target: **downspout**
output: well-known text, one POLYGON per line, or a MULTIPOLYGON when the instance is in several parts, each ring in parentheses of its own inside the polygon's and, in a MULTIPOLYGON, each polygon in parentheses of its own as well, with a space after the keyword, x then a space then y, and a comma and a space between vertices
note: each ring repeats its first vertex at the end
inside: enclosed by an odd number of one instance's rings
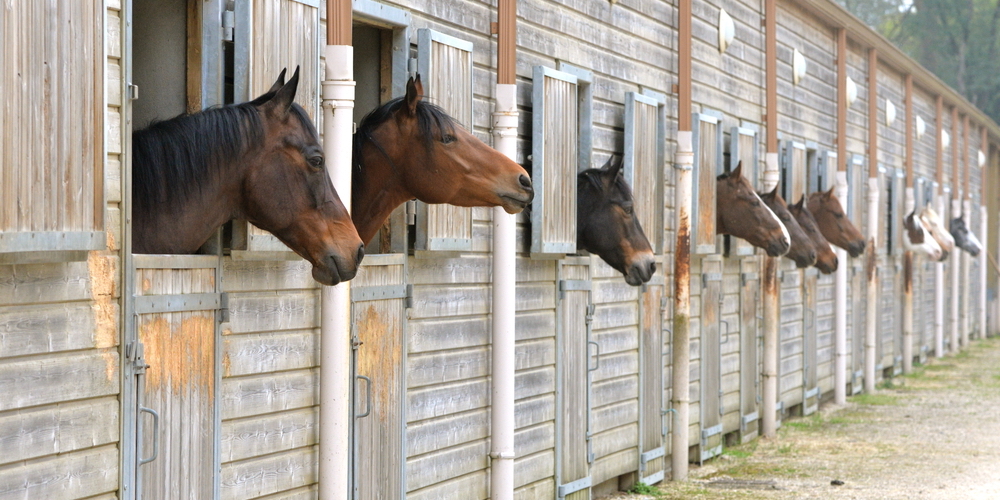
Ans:
MULTIPOLYGON (((934 263, 935 269, 935 329, 934 333, 935 351, 935 356, 939 358, 944 356, 944 262, 939 261, 934 263)), ((936 179, 937 187, 935 194, 934 206, 939 214, 944 214, 943 180, 944 179, 943 150, 944 146, 942 136, 944 131, 943 120, 943 98, 939 95, 936 100, 936 179)))
MULTIPOLYGON (((514 491, 515 377, 515 344, 516 224, 515 215, 508 214, 500 207, 493 207, 492 357, 491 454, 491 477, 490 494, 492 500, 513 500, 514 491)), ((493 116, 494 148, 516 162, 518 117, 516 102, 516 0, 498 0, 498 66, 495 110, 493 116)))
MULTIPOLYGON (((319 435, 319 499, 328 500, 348 498, 350 474, 350 426, 353 416, 351 401, 351 359, 350 282, 343 282, 333 287, 322 286, 321 296, 320 397, 319 435)), ((352 4, 351 0, 327 0, 327 44, 325 48, 326 64, 322 90, 324 121, 324 144, 329 174, 334 186, 345 206, 350 210, 352 187, 352 145, 355 86, 353 79, 352 4)))
POLYGON ((864 386, 865 393, 875 393, 876 369, 878 310, 878 291, 877 268, 878 250, 877 246, 879 225, 878 220, 879 187, 878 178, 878 98, 877 85, 878 59, 877 52, 873 47, 869 52, 868 75, 868 90, 869 174, 867 194, 867 225, 869 241, 867 246, 866 279, 866 320, 865 343, 864 386))
MULTIPOLYGON (((950 353, 959 353, 960 329, 960 308, 959 299, 961 262, 963 250, 956 246, 952 256, 951 271, 951 296, 950 339, 950 353)), ((950 218, 956 217, 961 211, 961 198, 960 155, 961 145, 959 131, 958 106, 952 108, 952 152, 953 172, 951 180, 952 188, 951 213, 950 218)))
MULTIPOLYGON (((902 371, 904 375, 911 373, 913 357, 913 292, 914 256, 912 251, 906 250, 904 254, 904 296, 903 300, 902 371)), ((905 78, 905 153, 906 185, 905 189, 903 217, 914 210, 915 202, 914 198, 913 159, 913 88, 912 75, 907 74, 905 78)))
MULTIPOLYGON (((834 377, 834 402, 838 405, 846 404, 847 390, 847 295, 848 289, 847 282, 848 256, 846 250, 835 246, 835 251, 839 264, 835 274, 835 354, 834 377)), ((838 163, 836 177, 836 196, 844 203, 848 198, 848 187, 846 167, 846 134, 847 108, 847 31, 845 27, 837 30, 837 62, 838 82, 837 139, 836 137, 838 163)))
POLYGON ((986 204, 986 188, 987 180, 986 169, 989 164, 989 147, 986 127, 984 125, 981 129, 980 149, 985 156, 985 160, 980 169, 980 187, 981 191, 980 204, 980 236, 983 246, 980 258, 980 295, 979 300, 980 304, 979 315, 980 328, 979 335, 981 339, 987 338, 988 327, 987 322, 987 304, 988 278, 987 274, 988 258, 988 212, 986 204))
MULTIPOLYGON (((763 345, 761 434, 767 438, 775 438, 777 429, 776 420, 778 393, 778 359, 780 318, 777 271, 780 257, 765 256, 762 276, 763 298, 763 345)), ((776 0, 765 0, 764 22, 765 26, 765 64, 766 94, 765 98, 766 148, 763 188, 764 192, 772 191, 779 181, 778 147, 777 92, 777 61, 776 0)))
MULTIPOLYGON (((962 260, 961 285, 962 299, 960 319, 961 340, 963 348, 969 346, 970 336, 970 315, 971 299, 970 295, 971 289, 970 277, 972 256, 967 252, 961 252, 962 260)), ((970 178, 971 165, 969 159, 969 117, 967 113, 963 118, 962 163, 964 171, 962 212, 971 233, 971 201, 970 178)))
POLYGON ((691 77, 691 23, 692 19, 691 0, 679 0, 678 13, 678 144, 675 160, 676 175, 675 180, 677 223, 674 275, 675 284, 672 350, 672 407, 674 411, 674 424, 672 428, 672 447, 671 460, 673 480, 686 480, 688 475, 689 449, 690 361, 690 282, 691 220, 693 151, 692 136, 691 77))

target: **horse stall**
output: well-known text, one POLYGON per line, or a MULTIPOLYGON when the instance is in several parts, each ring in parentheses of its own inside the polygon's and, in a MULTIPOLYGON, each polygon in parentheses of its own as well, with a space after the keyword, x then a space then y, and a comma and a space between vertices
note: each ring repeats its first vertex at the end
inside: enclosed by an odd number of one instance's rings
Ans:
MULTIPOLYGON (((691 7, 691 74, 681 76, 678 36, 682 36, 679 3, 520 0, 517 6, 517 163, 530 170, 536 193, 531 208, 517 216, 514 498, 582 500, 675 477, 671 456, 701 463, 763 433, 764 248, 775 235, 717 235, 717 219, 736 204, 717 187, 739 170, 754 191, 765 191, 779 168, 779 192, 789 204, 834 187, 838 170, 847 173, 848 198, 840 200, 851 222, 866 233, 867 196, 878 194, 878 381, 901 371, 903 273, 904 147, 914 141, 914 205, 939 205, 944 223, 960 215, 950 199, 972 195, 966 220, 978 235, 982 185, 995 176, 999 127, 830 1, 777 0, 777 88, 766 88, 765 2, 678 1, 691 7), (610 159, 632 188, 634 215, 641 223, 658 270, 635 287, 608 260, 577 245, 578 174, 610 159), (675 158, 680 113, 692 113, 694 144, 689 387, 674 388, 672 373, 676 221, 675 158), (837 30, 848 30, 846 64, 858 97, 838 116, 837 30), (904 113, 887 121, 888 102, 902 110, 905 76, 913 74, 915 113, 926 122, 925 134, 906 137, 904 113), (691 395, 689 428, 675 430, 675 389, 691 395), (869 103, 877 109, 877 155, 869 154, 869 103), (692 93, 693 109, 678 111, 682 78, 692 93), (777 91, 776 124, 765 121, 769 90, 777 91), (768 126, 780 133, 780 149, 767 151, 768 126), (689 450, 671 449, 674 433, 687 433, 689 450), (878 193, 867 193, 871 165, 880 172, 878 193), (881 49, 876 67, 868 66, 871 48, 881 49), (846 120, 846 137, 837 137, 837 118, 846 120)), ((326 3, 320 0, 106 0, 99 2, 17 2, 0 9, 0 220, 0 390, 9 396, 0 407, 0 498, 316 498, 318 494, 321 296, 312 267, 276 237, 242 219, 227 223, 195 254, 134 253, 132 133, 157 120, 261 96, 282 70, 300 68, 296 100, 321 132, 326 3)), ((396 209, 370 242, 350 289, 351 400, 348 498, 474 499, 490 497, 493 395, 493 211, 411 201, 396 209)), ((420 73, 425 96, 487 145, 494 130, 495 6, 462 0, 426 5, 357 0, 353 4, 355 120, 407 93, 407 79, 420 73)), ((834 393, 835 276, 780 258, 779 419, 811 414, 834 393)), ((918 257, 914 282, 914 354, 933 353, 940 322, 948 352, 958 352, 963 332, 985 332, 979 316, 982 261, 957 248, 943 264, 918 257)), ((848 272, 847 393, 861 392, 865 361, 867 254, 838 262, 848 272)))

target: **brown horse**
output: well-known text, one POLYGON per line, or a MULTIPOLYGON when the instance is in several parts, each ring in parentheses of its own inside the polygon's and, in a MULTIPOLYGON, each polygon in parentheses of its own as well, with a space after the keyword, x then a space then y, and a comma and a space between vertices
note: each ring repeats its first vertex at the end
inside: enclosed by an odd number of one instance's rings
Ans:
POLYGON ((245 219, 274 235, 313 265, 313 277, 320 283, 331 285, 353 278, 364 253, 364 246, 325 169, 324 153, 314 126, 302 108, 293 102, 299 75, 297 70, 287 84, 284 80, 284 70, 269 91, 251 102, 215 108, 157 123, 133 133, 133 250, 137 253, 194 253, 212 236, 220 225, 234 218, 245 219))
POLYGON ((650 280, 656 269, 652 248, 640 225, 639 220, 634 214, 632 191, 621 172, 622 162, 614 164, 610 158, 603 167, 584 170, 578 174, 577 225, 577 248, 599 255, 604 261, 623 274, 627 283, 633 286, 638 286, 650 280))
POLYGON ((423 87, 419 76, 409 79, 405 96, 392 100, 371 112, 363 118, 354 137, 352 200, 352 216, 362 240, 368 244, 394 209, 405 202, 415 198, 428 203, 446 203, 459 206, 499 206, 509 213, 521 212, 531 201, 534 195, 529 175, 522 167, 486 144, 458 124, 438 106, 426 102, 422 99, 423 87))
POLYGON ((831 243, 847 251, 851 257, 858 257, 864 253, 866 242, 860 231, 855 227, 847 217, 839 200, 834 193, 834 187, 824 192, 815 192, 809 195, 808 209, 815 219, 820 230, 825 238, 831 243))
POLYGON ((745 239, 754 246, 764 249, 770 257, 784 256, 789 250, 791 241, 786 227, 756 193, 749 181, 742 176, 742 162, 740 162, 734 171, 717 176, 716 230, 718 235, 730 235, 745 239))
POLYGON ((817 260, 817 254, 812 240, 805 232, 790 212, 784 199, 778 193, 780 186, 776 185, 774 189, 769 193, 759 195, 764 202, 785 226, 790 236, 791 246, 785 257, 793 260, 798 268, 806 268, 815 264, 817 260))
POLYGON ((955 245, 955 241, 951 234, 945 227, 942 219, 932 207, 928 206, 921 211, 919 218, 932 237, 938 244, 942 251, 938 261, 944 261, 954 249, 955 245))
POLYGON ((799 224, 805 233, 812 241, 817 254, 817 259, 815 265, 823 274, 830 274, 836 271, 838 264, 838 259, 829 242, 824 236, 819 228, 815 218, 805 205, 805 196, 804 194, 796 204, 789 206, 789 211, 799 224))

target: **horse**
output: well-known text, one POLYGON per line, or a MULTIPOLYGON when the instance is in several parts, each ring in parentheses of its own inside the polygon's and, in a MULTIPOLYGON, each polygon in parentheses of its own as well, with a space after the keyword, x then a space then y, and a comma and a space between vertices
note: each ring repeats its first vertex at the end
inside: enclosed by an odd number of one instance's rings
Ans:
POLYGON ((611 157, 601 168, 590 168, 577 174, 577 248, 596 254, 612 267, 622 273, 629 285, 638 286, 648 281, 655 272, 656 266, 651 246, 640 225, 639 220, 634 213, 632 192, 622 173, 622 162, 614 163, 611 157))
POLYGON ((938 244, 941 249, 941 256, 936 260, 940 262, 946 260, 950 252, 954 250, 955 242, 953 237, 945 228, 942 220, 935 210, 928 205, 921 212, 919 217, 924 226, 929 232, 929 233, 938 244))
POLYGON ((956 245, 976 257, 982 249, 982 245, 974 233, 969 230, 967 225, 964 220, 964 214, 951 220, 950 225, 950 230, 951 234, 954 238, 956 245))
POLYGON ((133 133, 133 251, 137 253, 195 253, 226 221, 244 219, 273 234, 311 264, 313 279, 325 285, 333 285, 353 278, 364 255, 364 246, 325 169, 324 153, 314 126, 305 111, 293 102, 300 74, 297 70, 286 84, 284 70, 266 93, 249 102, 218 107, 156 123, 133 133))
POLYGON ((756 247, 764 249, 769 256, 776 257, 784 255, 789 251, 791 240, 787 229, 771 209, 766 205, 755 191, 749 181, 742 176, 742 161, 733 171, 717 176, 716 229, 718 235, 730 235, 744 239, 756 247))
POLYGON ((932 236, 929 231, 914 210, 905 217, 903 225, 904 231, 903 245, 905 250, 928 256, 933 260, 937 261, 941 259, 942 252, 942 248, 932 236))
POLYGON ((834 193, 834 188, 830 188, 827 192, 815 192, 809 195, 807 207, 823 236, 830 243, 847 251, 851 257, 857 257, 863 254, 866 246, 865 240, 862 234, 851 222, 847 217, 839 200, 834 193))
POLYGON ((800 225, 804 232, 812 241, 817 253, 817 259, 814 265, 824 274, 830 274, 835 272, 838 266, 838 259, 829 242, 825 237, 820 229, 816 220, 813 215, 805 204, 806 198, 804 194, 796 204, 789 206, 789 211, 800 225))
POLYGON ((441 108, 424 100, 421 79, 419 75, 407 82, 405 96, 391 100, 367 114, 361 121, 354 136, 353 151, 352 216, 362 241, 369 243, 395 208, 413 198, 429 203, 445 203, 466 207, 485 207, 500 206, 509 214, 519 213, 532 201, 534 193, 529 175, 521 166, 487 145, 460 125, 441 108))
POLYGON ((771 192, 759 195, 764 202, 785 226, 789 234, 791 243, 790 250, 783 256, 794 261, 797 268, 806 268, 816 264, 817 254, 812 240, 805 232, 789 211, 785 201, 778 193, 779 188, 777 184, 771 192))

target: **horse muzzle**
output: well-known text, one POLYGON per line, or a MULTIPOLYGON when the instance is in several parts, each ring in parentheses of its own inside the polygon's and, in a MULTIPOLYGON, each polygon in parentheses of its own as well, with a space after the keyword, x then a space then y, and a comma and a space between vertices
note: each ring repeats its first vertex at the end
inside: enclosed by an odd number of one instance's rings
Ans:
POLYGON ((353 279, 356 275, 364 255, 364 246, 362 243, 357 249, 355 255, 350 258, 346 258, 335 253, 331 253, 325 256, 320 263, 314 263, 312 271, 313 278, 318 282, 327 286, 333 286, 345 281, 353 279))
POLYGON ((518 178, 519 191, 499 194, 500 201, 500 205, 508 214, 515 214, 520 212, 526 208, 531 202, 534 196, 534 190, 530 178, 526 175, 521 174, 518 178))
POLYGON ((771 242, 765 249, 766 253, 771 257, 778 257, 783 256, 789 252, 790 248, 790 242, 783 238, 771 242))
POLYGON ((656 268, 655 259, 652 254, 643 254, 629 265, 625 274, 625 282, 632 286, 639 286, 649 281, 655 272, 656 268))
POLYGON ((866 245, 864 240, 857 240, 849 244, 847 250, 851 257, 855 258, 860 256, 864 253, 866 245))

